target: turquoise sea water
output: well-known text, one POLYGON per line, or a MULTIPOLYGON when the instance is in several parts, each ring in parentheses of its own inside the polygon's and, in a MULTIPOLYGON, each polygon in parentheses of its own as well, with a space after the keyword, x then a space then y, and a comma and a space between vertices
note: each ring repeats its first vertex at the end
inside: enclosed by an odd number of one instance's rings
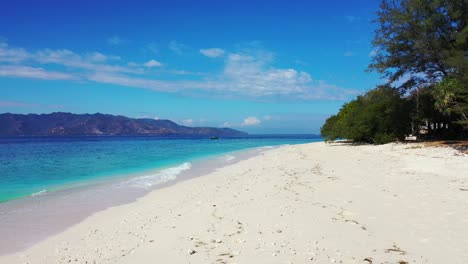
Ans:
POLYGON ((106 180, 144 172, 149 170, 162 169, 179 166, 178 169, 190 169, 180 165, 197 159, 250 148, 266 146, 273 146, 321 141, 320 137, 309 135, 269 135, 267 136, 254 136, 234 138, 224 138, 217 140, 212 140, 205 138, 172 138, 150 137, 28 137, 0 138, 0 202, 43 193, 100 180, 106 180))

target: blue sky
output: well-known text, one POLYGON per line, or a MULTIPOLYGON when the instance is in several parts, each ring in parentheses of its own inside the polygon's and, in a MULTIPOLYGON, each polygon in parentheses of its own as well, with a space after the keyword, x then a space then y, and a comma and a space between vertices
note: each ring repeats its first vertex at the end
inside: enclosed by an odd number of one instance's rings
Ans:
POLYGON ((106 113, 137 117, 169 119, 190 126, 230 127, 253 133, 317 133, 326 118, 337 111, 343 103, 381 82, 377 74, 364 72, 373 54, 371 42, 375 25, 371 23, 378 7, 378 1, 216 1, 114 1, 110 4, 91 1, 15 1, 3 3, 0 12, 0 112, 27 113, 46 113, 59 111, 79 113, 106 113))

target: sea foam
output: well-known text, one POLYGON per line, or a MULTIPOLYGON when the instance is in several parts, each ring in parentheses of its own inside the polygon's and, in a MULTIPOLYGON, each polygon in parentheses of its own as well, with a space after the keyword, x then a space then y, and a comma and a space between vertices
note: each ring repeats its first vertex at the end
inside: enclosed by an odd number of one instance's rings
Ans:
POLYGON ((224 155, 223 157, 226 162, 229 162, 235 159, 236 159, 236 157, 232 155, 228 154, 224 155))
POLYGON ((30 196, 35 197, 33 196, 38 196, 43 195, 49 192, 47 191, 49 190, 42 190, 31 194, 30 196))
POLYGON ((159 171, 155 173, 136 177, 124 183, 135 187, 149 188, 155 185, 173 180, 175 180, 179 174, 180 174, 184 171, 191 169, 193 163, 188 162, 159 171))

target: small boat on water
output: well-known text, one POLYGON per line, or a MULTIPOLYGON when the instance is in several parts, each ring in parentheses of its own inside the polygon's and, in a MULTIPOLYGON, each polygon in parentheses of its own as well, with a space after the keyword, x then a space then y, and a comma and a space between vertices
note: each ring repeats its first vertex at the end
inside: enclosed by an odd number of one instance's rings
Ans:
POLYGON ((219 138, 215 136, 213 136, 209 139, 214 140, 218 140, 219 138))

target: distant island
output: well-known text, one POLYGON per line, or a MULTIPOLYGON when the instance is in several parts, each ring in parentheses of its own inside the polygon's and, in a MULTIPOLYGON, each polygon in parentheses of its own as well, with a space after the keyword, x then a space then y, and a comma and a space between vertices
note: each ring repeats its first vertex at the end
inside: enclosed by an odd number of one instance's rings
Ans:
POLYGON ((49 114, 16 114, 8 113, 0 114, 0 136, 56 136, 77 135, 141 135, 164 136, 232 136, 247 135, 247 133, 233 129, 227 128, 199 127, 193 127, 181 126, 170 120, 158 120, 146 118, 130 118, 123 116, 118 116, 98 113, 94 114, 78 114, 58 112, 49 114))

